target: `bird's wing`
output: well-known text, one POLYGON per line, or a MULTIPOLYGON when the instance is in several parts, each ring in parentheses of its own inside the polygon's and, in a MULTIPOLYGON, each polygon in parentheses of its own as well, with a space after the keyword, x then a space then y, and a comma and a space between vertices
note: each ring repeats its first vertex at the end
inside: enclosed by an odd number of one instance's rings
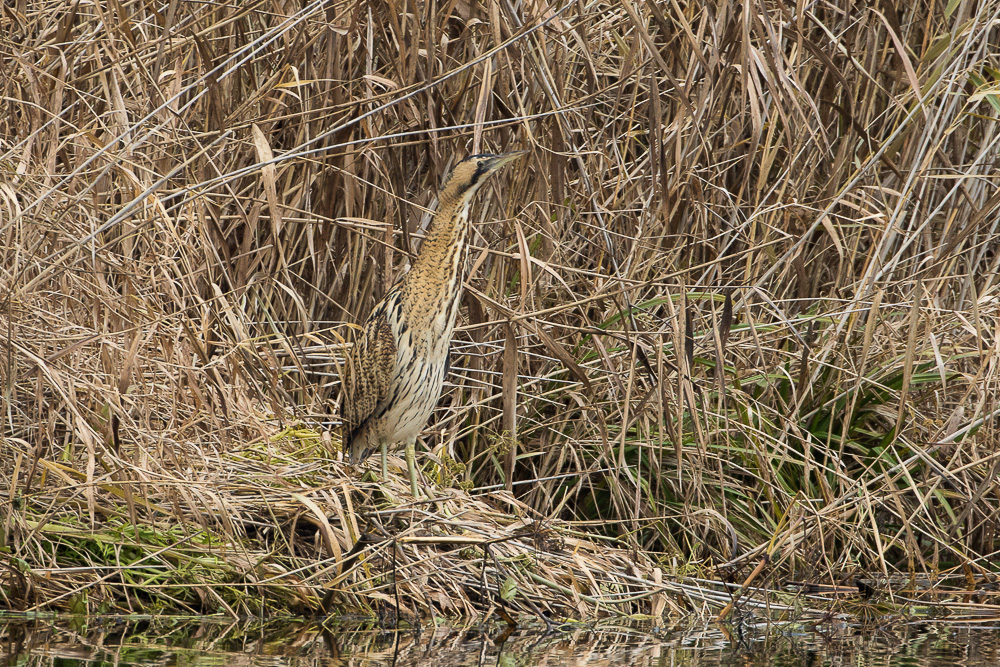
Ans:
POLYGON ((390 325, 383 309, 377 307, 366 322, 346 362, 341 401, 341 415, 344 427, 343 436, 343 448, 347 451, 356 434, 368 419, 379 416, 376 412, 379 405, 384 403, 388 397, 396 359, 396 346, 390 325))

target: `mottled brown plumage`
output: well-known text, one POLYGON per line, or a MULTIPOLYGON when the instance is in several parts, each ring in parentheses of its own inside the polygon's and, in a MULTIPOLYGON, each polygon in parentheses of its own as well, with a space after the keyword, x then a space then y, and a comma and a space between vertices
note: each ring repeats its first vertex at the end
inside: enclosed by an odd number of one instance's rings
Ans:
POLYGON ((370 314, 347 361, 343 383, 341 406, 344 451, 356 465, 380 448, 382 453, 382 473, 386 474, 385 454, 389 445, 405 444, 412 492, 417 495, 413 445, 438 401, 447 370, 450 342, 460 299, 468 232, 468 209, 472 197, 490 174, 524 152, 503 155, 474 155, 458 163, 440 193, 438 208, 410 271, 392 288, 370 314))

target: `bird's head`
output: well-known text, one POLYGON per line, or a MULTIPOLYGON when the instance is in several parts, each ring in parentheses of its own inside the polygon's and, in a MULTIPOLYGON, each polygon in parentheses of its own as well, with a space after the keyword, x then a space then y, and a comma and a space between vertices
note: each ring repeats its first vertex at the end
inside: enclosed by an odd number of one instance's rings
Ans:
POLYGON ((468 200, 485 181, 487 177, 508 163, 526 154, 528 151, 524 150, 500 155, 486 154, 480 154, 469 156, 456 165, 442 192, 442 200, 448 196, 468 200))

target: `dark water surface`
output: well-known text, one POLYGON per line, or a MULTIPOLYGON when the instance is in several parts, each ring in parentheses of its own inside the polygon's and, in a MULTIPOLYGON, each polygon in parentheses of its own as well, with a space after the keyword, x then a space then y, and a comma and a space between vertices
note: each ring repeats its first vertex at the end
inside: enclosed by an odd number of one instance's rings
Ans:
POLYGON ((333 667, 337 665, 471 665, 530 666, 579 665, 798 666, 877 665, 887 667, 971 667, 1000 665, 1000 627, 897 624, 891 628, 861 630, 844 626, 806 629, 774 625, 736 627, 712 625, 656 627, 646 624, 607 624, 595 627, 563 626, 557 633, 545 633, 543 628, 523 628, 508 632, 505 626, 425 626, 421 632, 384 630, 370 624, 239 621, 169 618, 138 620, 94 618, 71 620, 0 621, 4 666, 50 665, 64 667, 104 665, 229 666, 333 667))

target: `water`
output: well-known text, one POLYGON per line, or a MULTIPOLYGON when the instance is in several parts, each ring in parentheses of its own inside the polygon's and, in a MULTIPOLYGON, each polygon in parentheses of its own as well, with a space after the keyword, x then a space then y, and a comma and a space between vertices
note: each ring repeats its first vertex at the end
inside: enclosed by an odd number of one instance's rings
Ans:
POLYGON ((338 665, 500 665, 644 665, 809 667, 876 664, 883 667, 1000 666, 1000 625, 971 627, 898 623, 891 627, 863 630, 846 626, 809 629, 772 625, 738 628, 712 625, 660 627, 618 623, 595 627, 563 626, 558 633, 544 633, 543 628, 524 628, 511 631, 504 626, 425 626, 422 632, 383 630, 371 624, 243 621, 233 622, 184 618, 133 619, 95 618, 68 620, 54 619, 0 623, 4 665, 51 665, 58 667, 117 665, 244 667, 250 666, 331 667, 338 665))

